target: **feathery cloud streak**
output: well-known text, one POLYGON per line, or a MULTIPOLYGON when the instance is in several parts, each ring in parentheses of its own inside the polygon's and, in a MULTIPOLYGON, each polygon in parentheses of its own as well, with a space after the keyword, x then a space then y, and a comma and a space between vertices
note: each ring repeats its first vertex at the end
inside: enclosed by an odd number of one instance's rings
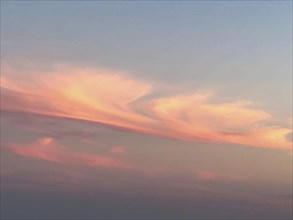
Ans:
POLYGON ((2 92, 1 111, 15 111, 33 113, 43 115, 75 119, 104 124, 111 127, 123 129, 128 131, 176 139, 209 141, 210 142, 233 143, 258 147, 264 147, 290 149, 291 144, 286 137, 292 131, 287 127, 267 126, 272 120, 272 116, 266 111, 253 108, 250 102, 245 100, 238 100, 230 102, 219 102, 210 100, 215 98, 212 93, 200 92, 188 95, 182 94, 160 97, 148 96, 158 91, 153 83, 133 78, 126 73, 102 69, 86 69, 64 66, 50 72, 30 72, 20 73, 12 69, 7 68, 7 73, 1 76, 1 88, 2 92))

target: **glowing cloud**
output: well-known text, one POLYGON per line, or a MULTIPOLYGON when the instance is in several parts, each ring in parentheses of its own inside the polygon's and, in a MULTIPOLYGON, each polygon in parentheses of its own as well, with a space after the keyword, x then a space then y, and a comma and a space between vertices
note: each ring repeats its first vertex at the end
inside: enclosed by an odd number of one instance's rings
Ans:
POLYGON ((163 137, 187 140, 199 140, 213 142, 233 143, 258 147, 264 147, 290 149, 291 145, 287 137, 291 130, 284 127, 268 126, 273 117, 266 111, 254 109, 249 101, 243 100, 238 100, 230 102, 222 102, 210 101, 216 97, 211 93, 199 93, 188 95, 176 95, 168 97, 152 97, 147 95, 157 91, 152 83, 132 78, 124 73, 101 69, 96 70, 76 68, 65 66, 59 66, 55 71, 42 73, 36 72, 19 73, 11 68, 1 76, 1 87, 2 93, 1 110, 33 113, 43 115, 82 120, 102 124, 124 130, 163 137))

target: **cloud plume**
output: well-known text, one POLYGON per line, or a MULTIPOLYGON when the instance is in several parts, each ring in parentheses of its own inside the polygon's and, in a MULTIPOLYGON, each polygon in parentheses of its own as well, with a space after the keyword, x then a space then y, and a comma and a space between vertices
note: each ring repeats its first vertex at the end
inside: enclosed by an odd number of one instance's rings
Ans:
POLYGON ((229 102, 214 101, 216 96, 212 93, 199 92, 191 94, 180 94, 169 96, 159 97, 150 96, 159 90, 152 83, 134 78, 122 72, 102 69, 85 69, 67 66, 62 66, 50 72, 28 72, 20 73, 11 69, 1 76, 1 90, 2 94, 1 105, 1 111, 25 112, 48 116, 82 120, 102 124, 127 131, 163 137, 187 140, 242 144, 247 146, 290 149, 291 145, 287 137, 291 130, 285 127, 279 127, 275 125, 269 126, 272 120, 270 113, 264 110, 255 109, 248 100, 237 100, 229 102))

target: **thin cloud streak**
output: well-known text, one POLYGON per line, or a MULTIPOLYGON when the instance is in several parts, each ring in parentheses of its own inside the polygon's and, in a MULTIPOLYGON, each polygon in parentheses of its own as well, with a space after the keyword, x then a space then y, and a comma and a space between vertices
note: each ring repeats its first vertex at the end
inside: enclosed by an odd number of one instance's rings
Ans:
POLYGON ((158 91, 152 83, 133 78, 124 73, 101 69, 95 70, 63 66, 50 73, 29 72, 19 73, 10 69, 6 75, 1 77, 1 88, 2 92, 1 111, 17 111, 71 119, 75 119, 104 124, 116 128, 128 131, 163 137, 187 140, 242 144, 246 146, 291 149, 291 144, 286 136, 292 131, 286 127, 266 126, 273 118, 267 111, 254 109, 249 101, 243 100, 238 100, 231 102, 222 102, 210 101, 215 96, 211 93, 203 93, 199 92, 189 95, 180 94, 167 97, 146 97, 158 91))
POLYGON ((242 176, 225 174, 212 172, 210 171, 198 171, 196 174, 196 179, 200 181, 242 181, 246 180, 246 178, 242 176))
POLYGON ((112 168, 118 169, 133 170, 141 170, 135 166, 121 161, 117 159, 111 157, 92 154, 85 153, 81 152, 74 152, 70 151, 63 146, 59 145, 51 138, 43 138, 31 143, 27 144, 23 146, 14 145, 9 147, 10 151, 14 153, 22 156, 36 159, 49 161, 55 163, 62 164, 77 165, 81 165, 93 167, 112 168))

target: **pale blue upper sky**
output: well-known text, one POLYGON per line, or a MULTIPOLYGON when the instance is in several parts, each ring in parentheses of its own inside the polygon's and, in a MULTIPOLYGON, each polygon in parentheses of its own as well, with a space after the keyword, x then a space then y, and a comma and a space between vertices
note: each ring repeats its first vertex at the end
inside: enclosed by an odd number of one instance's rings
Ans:
POLYGON ((191 2, 116 2, 66 2, 18 2, 2 2, 2 59, 12 65, 18 65, 31 63, 48 66, 55 63, 76 63, 80 65, 106 67, 123 70, 150 80, 166 81, 172 83, 181 83, 192 82, 195 87, 215 87, 229 97, 260 101, 271 106, 272 110, 284 115, 290 114, 290 105, 287 98, 291 91, 292 55, 292 14, 291 10, 292 2, 288 1, 279 2, 275 1, 237 1, 205 2, 201 1, 191 2))

